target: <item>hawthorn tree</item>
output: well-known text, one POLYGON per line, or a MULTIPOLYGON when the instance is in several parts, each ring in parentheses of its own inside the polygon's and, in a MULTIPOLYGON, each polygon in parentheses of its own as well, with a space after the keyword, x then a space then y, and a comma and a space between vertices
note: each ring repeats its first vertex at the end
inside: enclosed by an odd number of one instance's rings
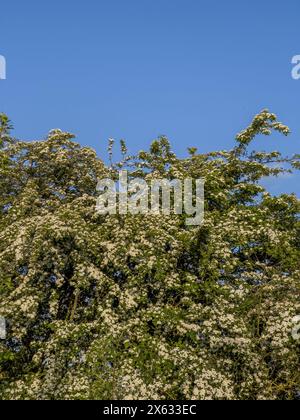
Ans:
POLYGON ((93 150, 76 144, 71 134, 54 129, 43 142, 23 142, 10 137, 11 124, 5 115, 0 116, 0 315, 6 319, 8 337, 0 342, 0 394, 2 399, 179 399, 183 400, 198 399, 298 399, 300 391, 299 342, 292 337, 293 318, 300 313, 300 248, 299 199, 294 195, 271 196, 261 185, 261 180, 271 176, 279 176, 287 170, 300 169, 299 156, 284 159, 278 151, 270 153, 251 151, 251 143, 257 135, 270 135, 274 130, 288 136, 289 128, 278 122, 275 115, 265 110, 255 117, 250 126, 236 137, 236 145, 232 150, 201 154, 194 148, 189 149, 189 156, 184 159, 176 158, 166 137, 156 140, 148 151, 128 158, 125 142, 121 143, 123 162, 107 167, 93 150), (122 166, 128 168, 132 177, 180 179, 189 178, 205 178, 205 221, 200 227, 188 227, 185 223, 186 215, 105 215, 95 213, 97 180, 104 177, 115 177, 122 166))

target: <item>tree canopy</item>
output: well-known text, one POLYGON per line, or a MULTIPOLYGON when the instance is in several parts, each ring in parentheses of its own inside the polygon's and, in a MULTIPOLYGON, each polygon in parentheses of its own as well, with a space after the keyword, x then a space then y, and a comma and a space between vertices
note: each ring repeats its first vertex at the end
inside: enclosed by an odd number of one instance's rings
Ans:
MULTIPOLYGON (((12 137, 10 120, 4 115, 0 115, 0 314, 7 320, 7 338, 0 341, 0 394, 3 399, 154 399, 162 400, 219 399, 300 399, 300 343, 292 337, 293 319, 300 314, 300 200, 293 194, 271 195, 262 185, 262 179, 300 169, 300 155, 287 158, 278 152, 258 152, 251 149, 253 138, 262 135, 271 135, 274 130, 288 136, 290 130, 278 121, 275 115, 265 109, 253 119, 251 125, 238 135, 234 149, 201 154, 196 148, 190 148, 187 158, 179 158, 173 153, 168 138, 162 137, 153 142, 149 151, 142 151, 136 156, 127 156, 126 144, 121 141, 122 163, 106 165, 92 149, 78 145, 72 134, 53 129, 43 141, 25 142, 12 137), (189 177, 205 179, 205 221, 200 227, 189 227, 184 223, 186 215, 100 215, 95 212, 97 179, 115 176, 121 167, 148 181, 155 178, 182 179, 189 177)), ((113 144, 111 140, 108 151, 111 158, 113 144)))

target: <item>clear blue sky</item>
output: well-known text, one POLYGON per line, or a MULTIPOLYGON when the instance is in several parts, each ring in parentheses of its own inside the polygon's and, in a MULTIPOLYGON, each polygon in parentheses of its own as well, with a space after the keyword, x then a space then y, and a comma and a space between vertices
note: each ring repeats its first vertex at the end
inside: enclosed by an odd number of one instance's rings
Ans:
MULTIPOLYGON (((10 1, 1 2, 0 53, 7 59, 7 81, 0 80, 0 111, 7 113, 15 124, 15 135, 27 139, 42 139, 52 127, 75 132, 81 144, 93 146, 99 154, 104 155, 108 137, 125 138, 132 153, 144 148, 158 135, 165 134, 171 139, 175 151, 182 156, 188 146, 196 146, 202 151, 232 148, 235 134, 249 123, 254 114, 266 107, 278 114, 281 120, 290 126, 294 134, 287 140, 277 137, 256 143, 256 148, 280 149, 286 154, 300 152, 300 80, 296 81, 291 78, 291 58, 300 52, 299 20, 300 16, 300 0, 279 1, 237 0, 98 0, 10 1)), ((300 195, 300 176, 268 181, 273 192, 294 191, 300 195)))

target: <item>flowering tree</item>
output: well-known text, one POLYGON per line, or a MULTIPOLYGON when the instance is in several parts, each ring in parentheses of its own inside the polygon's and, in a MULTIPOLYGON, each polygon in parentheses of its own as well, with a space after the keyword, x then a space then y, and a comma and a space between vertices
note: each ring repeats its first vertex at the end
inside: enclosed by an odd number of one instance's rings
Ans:
POLYGON ((53 130, 45 141, 25 142, 10 138, 10 122, 4 115, 0 116, 0 314, 7 320, 7 338, 0 341, 0 396, 7 399, 298 399, 300 391, 300 343, 292 337, 293 317, 300 314, 300 248, 299 199, 294 195, 271 196, 259 183, 264 177, 281 175, 289 165, 291 170, 299 168, 299 156, 284 159, 279 152, 267 153, 250 151, 251 142, 258 135, 270 135, 274 130, 286 135, 290 132, 273 114, 265 110, 255 117, 250 126, 238 136, 234 150, 200 154, 194 149, 189 149, 189 157, 181 160, 175 156, 166 137, 155 141, 148 152, 140 152, 137 157, 127 157, 126 145, 122 142, 123 162, 108 168, 93 151, 76 144, 71 134, 53 130), (199 227, 186 227, 185 215, 100 215, 95 212, 97 179, 116 176, 117 170, 125 165, 135 175, 149 180, 162 177, 170 179, 205 178, 205 222, 199 227))

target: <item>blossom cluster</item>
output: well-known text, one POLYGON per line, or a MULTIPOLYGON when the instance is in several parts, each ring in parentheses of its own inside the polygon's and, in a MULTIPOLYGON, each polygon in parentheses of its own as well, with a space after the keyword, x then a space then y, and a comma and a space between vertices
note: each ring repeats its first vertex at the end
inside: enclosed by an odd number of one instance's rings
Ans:
MULTIPOLYGON (((14 140, 9 135, 7 120, 2 119, 0 151, 0 316, 5 317, 7 330, 5 340, 0 340, 0 394, 2 399, 67 400, 81 399, 234 400, 298 399, 300 392, 300 342, 292 338, 293 320, 300 312, 300 248, 299 199, 294 195, 271 196, 259 183, 260 179, 274 174, 273 160, 284 161, 279 153, 267 154, 247 151, 254 135, 275 130, 288 134, 288 129, 278 122, 275 115, 264 110, 237 139, 237 146, 232 150, 198 155, 193 148, 190 158, 176 158, 165 137, 154 142, 150 150, 122 163, 147 180, 160 176, 169 179, 204 178, 206 183, 205 220, 201 226, 186 226, 185 215, 102 215, 95 212, 97 179, 113 176, 117 171, 105 165, 91 149, 80 147, 69 133, 53 130, 45 141, 28 143, 14 140)), ((298 157, 286 162, 297 168, 298 157)))

